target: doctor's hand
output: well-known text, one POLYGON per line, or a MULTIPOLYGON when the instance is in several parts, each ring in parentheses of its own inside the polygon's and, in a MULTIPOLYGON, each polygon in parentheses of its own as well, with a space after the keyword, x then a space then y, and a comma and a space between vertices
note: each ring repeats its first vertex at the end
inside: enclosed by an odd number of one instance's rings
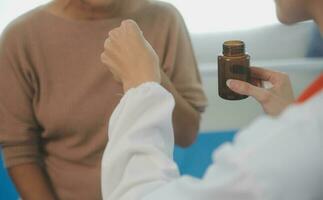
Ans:
POLYGON ((104 51, 101 55, 101 60, 109 69, 112 73, 115 79, 123 84, 124 93, 131 88, 136 87, 143 83, 148 82, 156 82, 160 83, 161 79, 159 63, 159 59, 157 55, 151 46, 144 37, 142 32, 136 23, 132 20, 126 20, 122 22, 120 27, 116 28, 109 32, 109 36, 106 40, 104 44, 104 51))
POLYGON ((256 67, 251 67, 251 74, 252 84, 243 81, 235 80, 228 80, 227 85, 230 89, 237 93, 254 97, 261 105, 264 111, 268 114, 272 116, 276 116, 280 114, 285 108, 294 102, 294 97, 292 88, 290 80, 287 74, 280 72, 265 69, 256 67), (263 81, 270 82, 272 86, 269 88, 265 88, 262 86, 263 81))

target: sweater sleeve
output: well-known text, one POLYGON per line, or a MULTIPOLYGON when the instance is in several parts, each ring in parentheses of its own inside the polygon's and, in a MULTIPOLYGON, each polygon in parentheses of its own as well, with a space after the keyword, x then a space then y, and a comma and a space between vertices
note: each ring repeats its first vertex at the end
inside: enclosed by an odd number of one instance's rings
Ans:
POLYGON ((30 59, 28 59, 24 45, 24 32, 18 25, 10 25, 1 36, 0 41, 0 143, 4 158, 5 163, 7 167, 30 162, 36 162, 39 156, 38 145, 39 127, 36 122, 33 107, 34 98, 33 97, 34 91, 31 79, 31 71, 26 67, 29 65, 30 59))
POLYGON ((162 66, 166 73, 170 78, 172 82, 177 90, 182 96, 185 99, 195 108, 200 112, 204 112, 205 108, 207 105, 207 98, 204 92, 203 87, 194 52, 190 36, 184 21, 181 15, 175 7, 168 5, 168 12, 171 17, 168 34, 166 54, 162 62, 162 66))

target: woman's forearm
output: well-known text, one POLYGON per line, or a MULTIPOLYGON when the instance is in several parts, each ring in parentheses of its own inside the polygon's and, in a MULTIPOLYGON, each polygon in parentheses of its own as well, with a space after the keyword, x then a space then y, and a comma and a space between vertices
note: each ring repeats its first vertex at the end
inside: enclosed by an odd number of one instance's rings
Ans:
POLYGON ((8 169, 10 175, 20 195, 23 200, 57 200, 48 179, 46 174, 43 170, 37 163, 33 163, 26 164, 15 166, 8 169))
POLYGON ((175 110, 173 116, 173 122, 175 133, 175 142, 181 146, 188 146, 194 141, 198 131, 200 118, 200 113, 195 109, 179 94, 174 86, 167 76, 160 69, 159 57, 144 36, 138 25, 132 20, 126 20, 122 22, 120 27, 116 28, 109 32, 109 37, 105 40, 104 47, 104 51, 101 55, 101 61, 105 64, 116 79, 122 83, 125 92, 131 88, 136 87, 145 82, 154 82, 161 83, 163 87, 167 89, 174 96, 176 103, 175 110), (128 47, 126 48, 119 48, 121 47, 128 47))
POLYGON ((175 138, 175 143, 181 146, 185 147, 190 145, 194 142, 197 135, 199 129, 200 119, 200 112, 198 111, 183 98, 176 89, 171 81, 165 73, 161 70, 161 85, 170 92, 174 96, 175 102, 175 108, 173 114, 173 123, 175 138))

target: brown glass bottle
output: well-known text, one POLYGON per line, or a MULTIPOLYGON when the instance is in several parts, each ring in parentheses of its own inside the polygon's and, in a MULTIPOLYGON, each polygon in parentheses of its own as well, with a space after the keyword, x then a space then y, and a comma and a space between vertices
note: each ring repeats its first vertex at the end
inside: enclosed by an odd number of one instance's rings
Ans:
POLYGON ((218 56, 218 86, 219 96, 227 100, 239 100, 247 98, 249 96, 237 94, 227 87, 226 82, 229 79, 235 79, 250 82, 250 56, 245 53, 245 45, 243 41, 235 40, 230 41, 223 42, 223 55, 218 56))

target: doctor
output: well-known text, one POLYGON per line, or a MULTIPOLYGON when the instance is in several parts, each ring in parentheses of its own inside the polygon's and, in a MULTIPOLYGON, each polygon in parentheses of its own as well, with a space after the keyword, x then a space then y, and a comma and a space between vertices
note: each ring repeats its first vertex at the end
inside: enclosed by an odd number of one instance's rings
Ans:
MULTIPOLYGON (((109 141, 102 160, 102 183, 103 199, 108 200, 212 200, 216 199, 227 200, 314 200, 323 199, 323 157, 321 153, 323 149, 323 77, 321 73, 315 83, 309 87, 297 104, 293 98, 289 78, 282 73, 256 68, 252 69, 254 77, 273 82, 273 88, 268 90, 237 81, 232 80, 228 82, 229 87, 239 93, 251 95, 259 101, 268 115, 258 119, 247 128, 238 133, 233 143, 224 145, 212 155, 216 163, 210 166, 202 180, 187 176, 180 177, 177 167, 172 158, 174 143, 174 137, 171 119, 174 103, 174 99, 170 93, 160 86, 160 77, 158 59, 155 52, 144 38, 138 26, 132 21, 124 21, 120 27, 110 32, 110 36, 106 41, 102 60, 109 68, 117 79, 122 82, 125 94, 111 117, 109 127, 109 141)), ((313 18, 323 33, 323 0, 276 0, 278 18, 284 23, 288 24, 313 18)))

